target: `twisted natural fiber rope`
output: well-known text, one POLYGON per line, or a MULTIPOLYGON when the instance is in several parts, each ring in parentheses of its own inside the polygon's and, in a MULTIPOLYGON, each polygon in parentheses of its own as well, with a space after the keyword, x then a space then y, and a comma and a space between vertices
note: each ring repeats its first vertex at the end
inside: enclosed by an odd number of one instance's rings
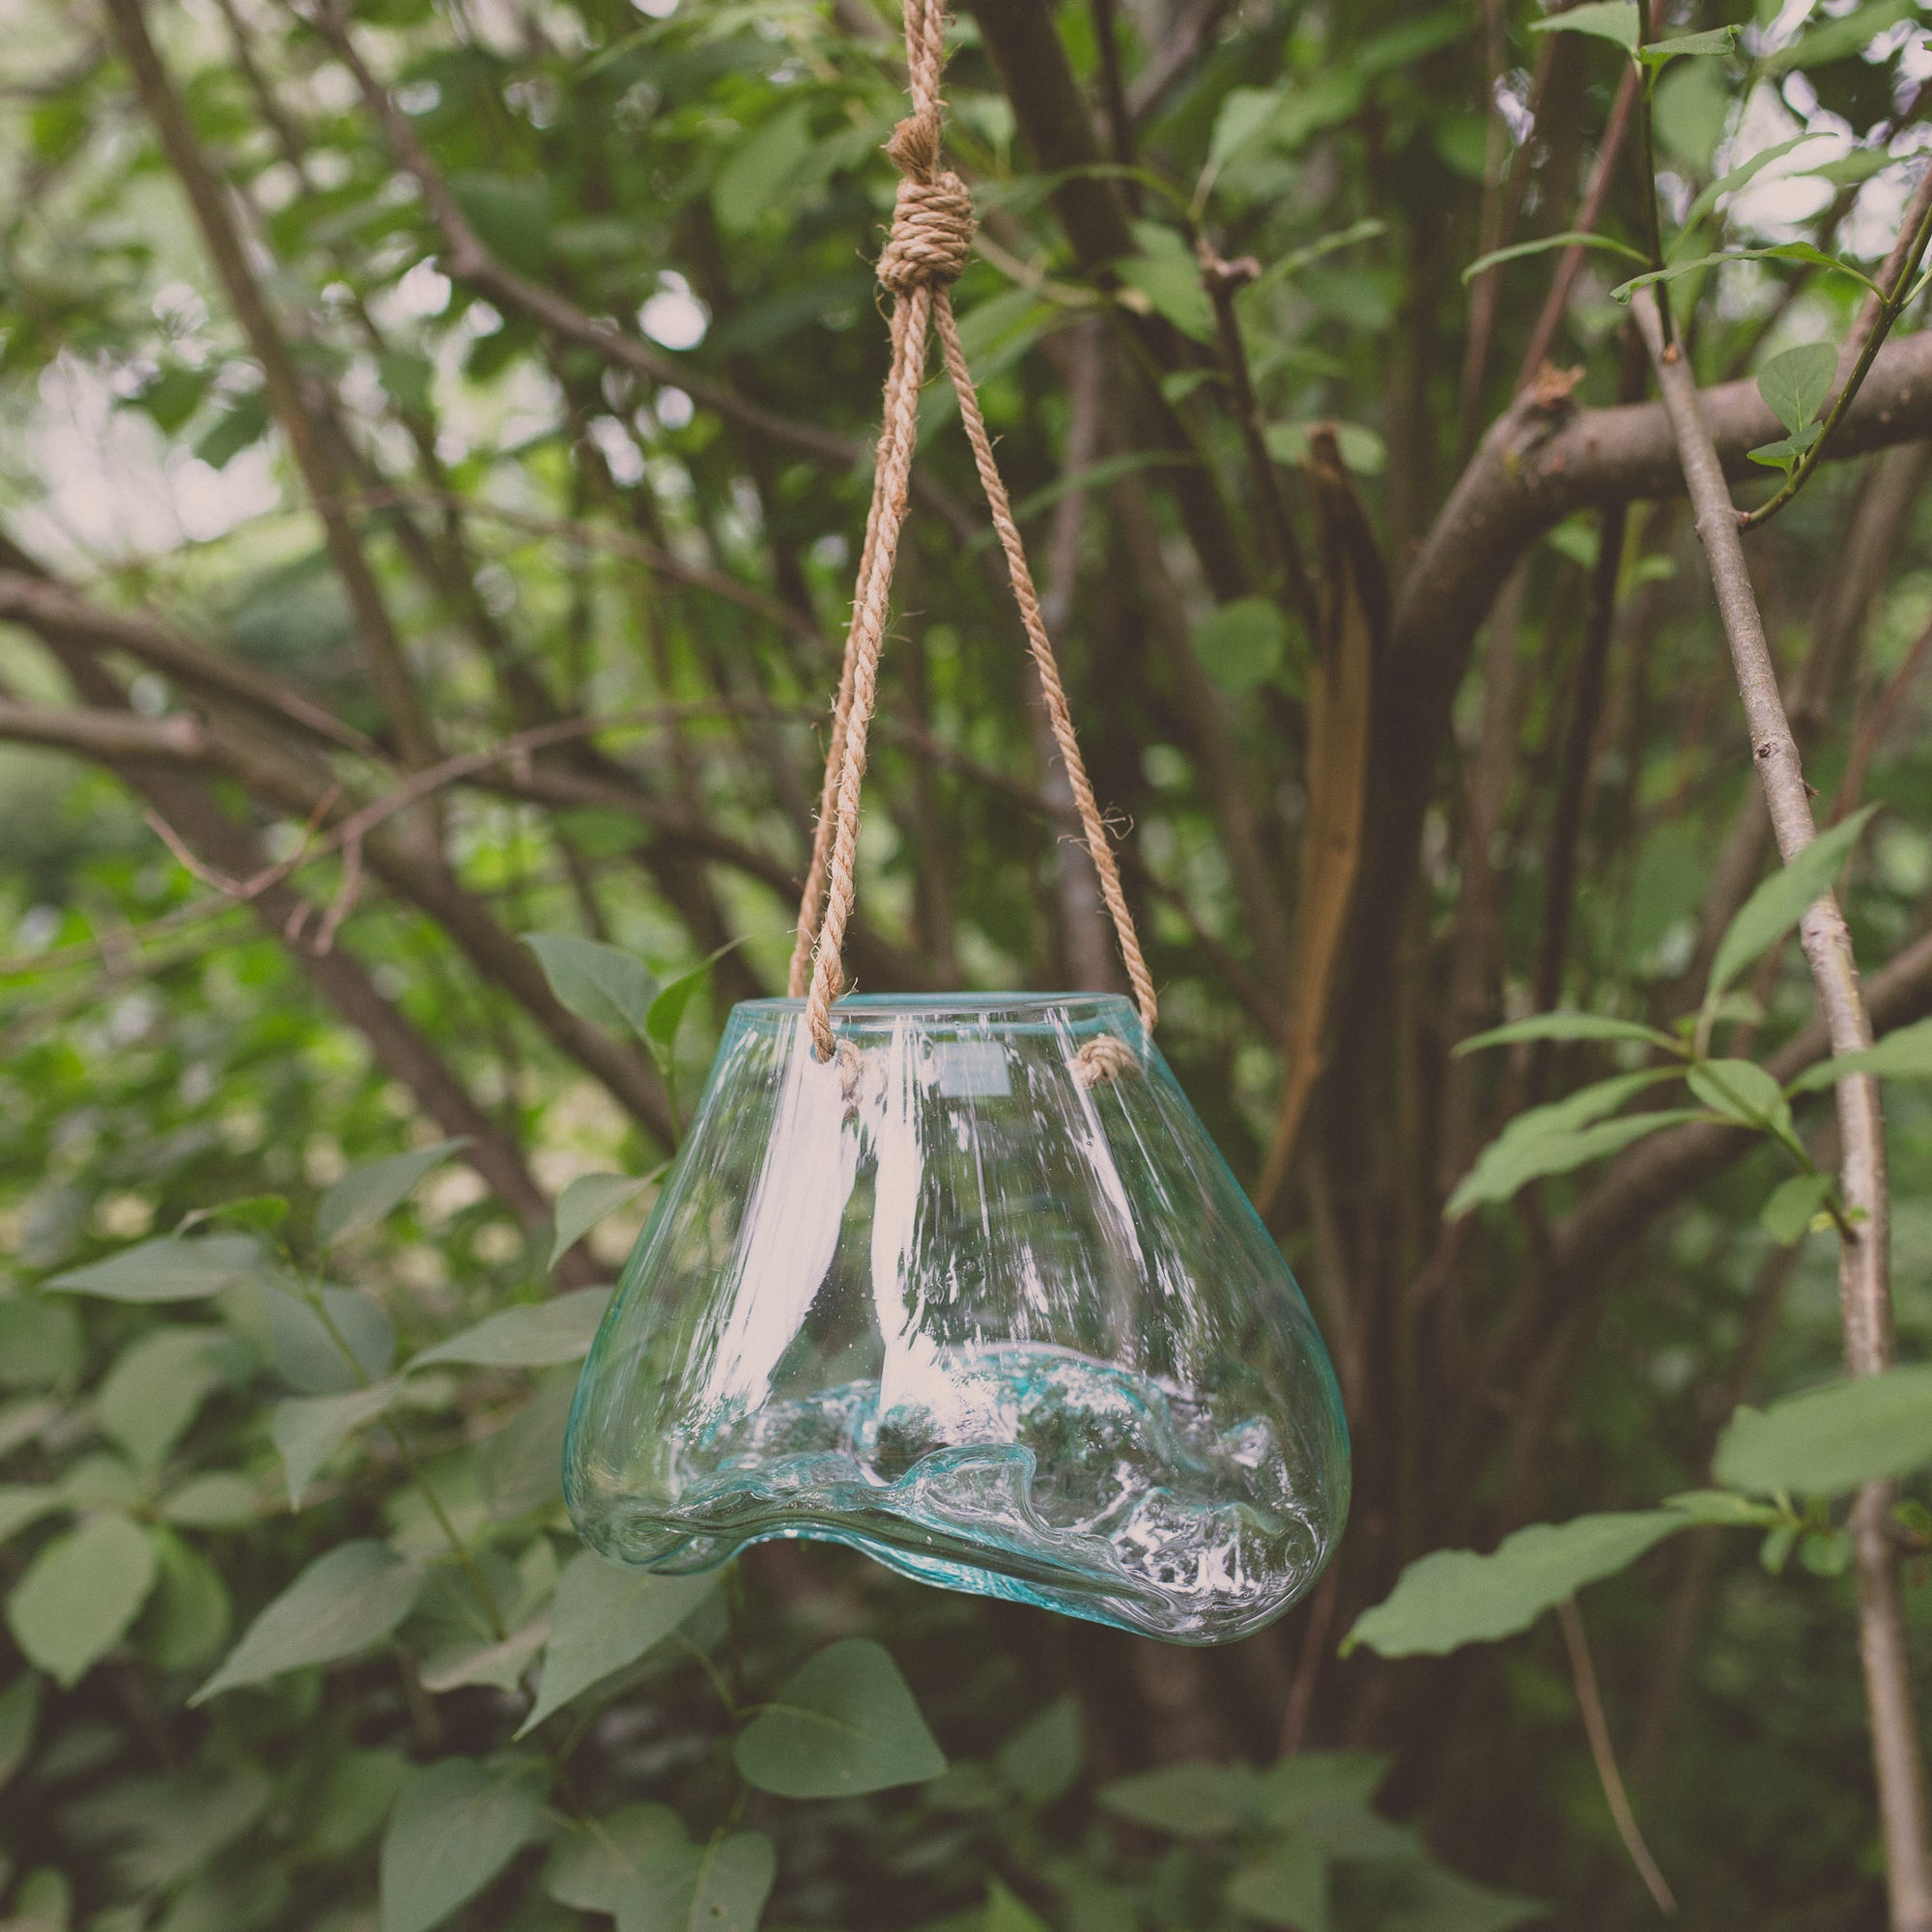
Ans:
MULTIPOLYGON (((1063 682, 957 330, 949 291, 967 260, 974 227, 970 196, 959 177, 939 167, 943 110, 939 90, 944 54, 944 0, 904 0, 906 46, 914 112, 896 128, 887 149, 902 175, 892 230, 878 266, 879 280, 895 298, 892 320, 893 356, 885 391, 873 490, 839 685, 811 860, 803 895, 788 989, 794 998, 807 991, 807 1019, 818 1059, 833 1058, 832 1006, 844 988, 840 951, 852 905, 861 791, 893 571, 907 505, 929 322, 935 325, 1042 688, 1048 716, 1144 1024, 1151 1034, 1156 1020, 1156 1001, 1103 820, 1081 757, 1063 682)), ((1116 1078, 1138 1064, 1126 1044, 1108 1036, 1089 1042, 1076 1057, 1076 1072, 1089 1087, 1116 1078)))

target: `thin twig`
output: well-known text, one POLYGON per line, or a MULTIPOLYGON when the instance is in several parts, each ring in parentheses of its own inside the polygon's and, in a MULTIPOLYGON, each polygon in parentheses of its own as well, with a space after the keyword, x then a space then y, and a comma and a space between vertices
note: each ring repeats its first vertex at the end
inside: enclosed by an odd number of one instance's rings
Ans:
POLYGON ((1261 510, 1260 528, 1278 589, 1289 591, 1312 638, 1319 625, 1319 608, 1312 581, 1287 509, 1276 466, 1265 444, 1261 410, 1236 308, 1236 295, 1261 274, 1259 264, 1250 256, 1227 262, 1204 242, 1197 248, 1202 280, 1214 313, 1222 365, 1230 383, 1236 418, 1261 510))
POLYGON ((1932 242, 1932 166, 1922 176, 1896 243, 1880 275, 1883 298, 1869 298, 1847 345, 1853 363, 1815 439, 1801 456, 1777 493, 1751 511, 1738 514, 1741 527, 1758 528, 1791 501, 1814 471, 1833 435, 1854 401, 1890 329, 1918 291, 1916 277, 1928 244, 1932 242))
MULTIPOLYGON (((1614 179, 1616 163, 1629 129, 1637 96, 1638 74, 1634 66, 1627 68, 1610 110, 1572 229, 1577 234, 1593 234, 1602 218, 1614 179)), ((1529 387, 1551 350, 1586 252, 1581 242, 1566 247, 1525 351, 1518 380, 1519 392, 1529 387)))
POLYGON ((1147 117, 1184 71, 1201 57, 1213 36, 1234 6, 1234 0, 1196 0, 1132 84, 1128 94, 1128 107, 1137 122, 1147 117))
MULTIPOLYGON (((1637 81, 1638 155, 1642 175, 1641 193, 1645 244, 1651 270, 1662 271, 1664 266, 1656 178, 1652 106, 1652 95, 1657 70, 1643 65, 1637 81)), ((1677 354, 1666 282, 1659 281, 1651 286, 1663 343, 1672 357, 1677 354)), ((1637 0, 1637 37, 1634 56, 1640 67, 1642 47, 1651 40, 1652 16, 1651 0, 1637 0)))
POLYGON ((1589 1747, 1608 1808, 1626 1850, 1661 1914, 1674 1918, 1679 1910, 1675 1896, 1651 1854, 1628 1800, 1613 1750, 1584 1628, 1574 1599, 1564 1599, 1556 1608, 1570 1662, 1573 1679, 1589 1747))
POLYGON ((1928 620, 1873 703, 1868 716, 1859 724, 1832 813, 1834 822, 1855 808, 1872 759, 1893 727, 1906 696, 1932 660, 1932 620, 1928 620))
POLYGON ((358 641, 389 725, 408 764, 422 767, 437 755, 437 740, 374 569, 355 531, 333 504, 341 493, 331 451, 319 430, 293 350, 253 268, 227 191, 205 155, 183 99, 150 37, 140 0, 103 0, 112 33, 170 168, 179 181, 239 326, 263 371, 266 395, 323 524, 326 546, 354 613, 358 641))
MULTIPOLYGON (((1816 837, 1812 810, 1745 558, 1739 521, 1688 362, 1667 348, 1661 304, 1644 289, 1633 304, 1672 427, 1742 698, 1754 757, 1781 855, 1788 863, 1816 837)), ((1932 1932, 1932 1846, 1928 1846, 1924 1776, 1912 1690, 1896 1548, 1886 1532, 1890 1487, 1874 1484, 1860 1492, 1852 1514, 1861 1644, 1893 1932, 1932 1932)), ((1855 1376, 1875 1374, 1889 1364, 1892 1354, 1886 1156, 1878 1081, 1855 1074, 1837 1082, 1842 1200, 1856 1224, 1840 1241, 1839 1286, 1847 1365, 1855 1376)), ((1835 1057, 1869 1046, 1872 1031, 1843 914, 1828 893, 1806 912, 1799 932, 1835 1057)))
POLYGON ((817 644, 825 642, 825 633, 812 615, 720 572, 685 561, 668 550, 623 530, 583 520, 554 518, 502 506, 451 491, 367 490, 346 500, 352 508, 363 510, 427 504, 460 508, 469 518, 496 523, 533 536, 565 542, 585 549, 600 549, 642 564, 654 573, 678 583, 738 604, 749 611, 817 644))

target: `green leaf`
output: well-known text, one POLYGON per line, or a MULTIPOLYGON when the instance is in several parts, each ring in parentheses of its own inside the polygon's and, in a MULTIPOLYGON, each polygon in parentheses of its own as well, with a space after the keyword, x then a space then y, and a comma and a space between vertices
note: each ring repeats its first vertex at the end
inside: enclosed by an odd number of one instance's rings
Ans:
POLYGON ((426 1577, 421 1567, 376 1541, 360 1539, 338 1547, 309 1564, 292 1584, 264 1608, 218 1669, 188 1700, 194 1706, 227 1690, 261 1682, 294 1669, 327 1662, 361 1652, 392 1633, 412 1608, 426 1577))
POLYGON ((406 1366, 410 1372, 438 1364, 531 1368, 551 1366, 580 1360, 586 1354, 611 1299, 611 1290, 591 1287, 555 1296, 545 1302, 509 1308, 420 1352, 406 1366))
POLYGON ((495 1769, 468 1758, 454 1757, 434 1764, 407 1786, 391 1814, 383 1840, 380 1864, 382 1932, 427 1932, 488 1885, 537 1833, 541 1824, 543 1790, 528 1761, 495 1769))
POLYGON ((1633 55, 1636 53, 1639 26, 1639 10, 1634 0, 1586 0, 1581 4, 1529 22, 1529 32, 1574 32, 1611 41, 1633 55))
POLYGON ((401 1378, 390 1378, 335 1395, 292 1399, 276 1405, 270 1419, 270 1435, 284 1462, 292 1509, 299 1509, 306 1491, 329 1457, 358 1429, 383 1414, 404 1393, 401 1378))
POLYGON ((1057 1699, 1020 1728, 1000 1747, 993 1760, 999 1775, 1009 1787, 1032 1804, 1045 1805, 1063 1795, 1079 1776, 1083 1752, 1079 1701, 1070 1695, 1057 1699))
POLYGON ((432 411, 435 367, 425 356, 410 351, 389 349, 379 356, 378 369, 384 389, 406 415, 428 416, 432 411))
POLYGON ((1881 1077, 1920 1079, 1932 1077, 1932 1018, 1889 1033, 1869 1048, 1824 1060, 1804 1070, 1790 1083, 1787 1091, 1794 1093, 1819 1091, 1832 1087, 1847 1075, 1862 1073, 1881 1077))
POLYGON ((64 1473, 58 1488, 64 1504, 78 1511, 132 1511, 140 1505, 142 1487, 140 1476, 123 1457, 104 1451, 79 1457, 64 1473))
POLYGON ((1679 56, 1696 57, 1725 55, 1733 50, 1737 31, 1735 27, 1725 26, 1675 38, 1671 40, 1645 43, 1638 51, 1638 58, 1645 66, 1660 67, 1679 56))
POLYGON ((163 1529, 154 1533, 158 1566, 156 1583, 134 1635, 140 1652, 161 1672, 172 1673, 201 1668, 225 1645, 232 1622, 232 1602, 221 1577, 208 1558, 163 1529))
POLYGON ((1142 1825, 1186 1837, 1223 1836, 1255 1823, 1260 1814, 1261 1787, 1254 1771, 1248 1765, 1189 1762, 1168 1766, 1108 1784, 1098 1793, 1104 1808, 1142 1825))
POLYGON ((1781 1513, 1776 1506, 1753 1500, 1730 1490, 1702 1490, 1676 1493, 1663 1499, 1663 1506, 1688 1515, 1695 1521, 1722 1526, 1760 1526, 1778 1520, 1781 1513))
POLYGON ((217 469, 223 469, 233 458, 267 435, 270 423, 265 391, 255 390, 237 397, 194 444, 194 456, 217 469))
POLYGON ((1264 432, 1264 447, 1275 461, 1295 467, 1309 460, 1312 432, 1319 427, 1332 432, 1345 468, 1356 475, 1378 475, 1386 469, 1387 449, 1380 436, 1364 425, 1328 418, 1319 422, 1280 421, 1267 424, 1264 432))
POLYGON ((214 1471, 190 1477, 163 1500, 157 1511, 163 1520, 188 1527, 211 1528, 236 1528, 253 1520, 262 1511, 255 1485, 236 1472, 214 1471))
POLYGON ((1829 1174, 1798 1174, 1787 1179, 1771 1195, 1760 1211, 1760 1225, 1775 1243, 1788 1247, 1803 1238, 1832 1192, 1833 1180, 1829 1174))
POLYGON ((0 1693, 0 1788, 4 1788, 23 1763, 32 1746, 40 1706, 42 1680, 31 1673, 22 1673, 0 1693))
POLYGON ((1822 433, 1821 425, 1814 424, 1786 437, 1747 451, 1747 459, 1769 468, 1789 469, 1796 461, 1818 440, 1822 433))
POLYGON ((616 1932, 753 1932, 776 1878, 776 1855, 771 1840, 761 1832, 738 1832, 699 1846, 687 1841, 659 1847, 645 1856, 636 1876, 625 1885, 616 1906, 616 1932))
POLYGON ((1634 1041, 1674 1051, 1675 1044, 1667 1034, 1638 1023, 1588 1012, 1551 1011, 1514 1021, 1462 1040, 1454 1050, 1457 1057, 1494 1046, 1540 1040, 1612 1040, 1634 1041))
POLYGON ((1466 42, 1470 26, 1466 10, 1453 3, 1418 13, 1363 40, 1349 61, 1356 72, 1371 76, 1407 69, 1441 48, 1466 42))
POLYGON ((103 1434, 126 1450, 137 1464, 156 1469, 212 1392, 222 1384, 236 1346, 229 1336, 212 1327, 170 1326, 148 1333, 125 1350, 99 1387, 95 1404, 96 1422, 103 1434))
POLYGON ((276 1373, 296 1392, 302 1395, 340 1394, 386 1375, 394 1359, 396 1332, 385 1308, 365 1293, 327 1285, 319 1291, 320 1306, 310 1297, 317 1292, 298 1283, 297 1293, 272 1281, 256 1285, 251 1300, 260 1309, 276 1373))
POLYGON ((1360 1810, 1366 1808, 1388 1775, 1392 1760, 1385 1752, 1331 1751, 1300 1751, 1294 1757, 1278 1760, 1260 1775, 1263 1820, 1271 1828, 1282 1829, 1300 1823, 1316 1813, 1337 1809, 1360 1810))
POLYGON ((1314 1837, 1294 1833, 1272 1845, 1262 1859, 1236 1871, 1226 1886, 1223 1898, 1231 1911, 1270 1925, 1295 1928, 1293 1932, 1329 1932, 1328 1855, 1314 1837))
POLYGON ((1641 264, 1647 259, 1640 250, 1607 236, 1586 231, 1565 231, 1493 250, 1479 257, 1462 270, 1462 280, 1465 284, 1495 267, 1517 260, 1575 246, 1610 253, 1641 264))
POLYGON ((712 206, 720 227, 726 235, 743 236, 753 230, 766 212, 781 201, 813 150, 810 103, 800 101, 781 110, 737 147, 717 177, 711 191, 712 206))
POLYGON ((43 1286, 47 1290, 90 1294, 118 1301, 150 1303, 207 1298, 250 1276, 260 1264, 260 1250, 252 1238, 240 1235, 219 1235, 182 1239, 162 1238, 146 1241, 99 1263, 52 1277, 43 1286))
POLYGON ((1727 927, 1714 956, 1705 1002, 1715 998, 1797 924, 1811 905, 1827 893, 1877 806, 1868 806, 1822 834, 1790 862, 1758 885, 1727 927))
POLYGON ((1752 1493, 1833 1496, 1868 1483, 1899 1476, 1932 1463, 1932 1364, 1918 1364, 1834 1384, 1776 1404, 1766 1410, 1740 1407, 1719 1440, 1713 1467, 1719 1481, 1752 1493))
POLYGON ((1825 1577, 1842 1576, 1849 1569, 1854 1553, 1853 1540, 1847 1530, 1836 1528, 1824 1531, 1808 1531, 1799 1544, 1798 1553, 1801 1566, 1813 1575, 1825 1577))
POLYGON ((66 1378, 80 1367, 85 1344, 79 1318, 71 1302, 37 1293, 18 1293, 0 1298, 0 1386, 11 1389, 43 1387, 66 1378))
POLYGON ((1618 1150, 1681 1114, 1644 1114, 1607 1121, 1637 1093, 1676 1074, 1675 1067, 1661 1067, 1615 1076, 1579 1090, 1561 1100, 1529 1109, 1512 1119, 1493 1142, 1485 1147, 1444 1208, 1445 1219, 1457 1219, 1475 1206, 1507 1201, 1531 1181, 1563 1173, 1618 1150))
POLYGON ((46 1485, 0 1485, 0 1544, 4 1544, 21 1530, 66 1505, 66 1499, 61 1489, 46 1485))
POLYGON ((664 1173, 662 1166, 641 1177, 603 1174, 584 1175, 570 1182, 558 1199, 554 1212, 554 1238, 547 1265, 554 1269, 564 1254, 593 1227, 650 1186, 664 1173))
POLYGON ((1887 146, 1865 149, 1857 149, 1803 169, 1805 176, 1826 181, 1837 186, 1857 186, 1906 157, 1892 154, 1887 146))
POLYGON ((1797 345, 1770 358, 1758 372, 1756 381, 1760 395, 1793 439, 1818 418, 1831 394, 1837 365, 1837 350, 1831 342, 1819 341, 1797 345))
POLYGON ((739 1736, 734 1755, 739 1772, 753 1786, 783 1797, 811 1798, 857 1795, 937 1778, 947 1769, 945 1759, 897 1666, 882 1646, 868 1639, 851 1638, 830 1645, 797 1670, 739 1736))
POLYGON ((9 1932, 69 1932, 72 1922, 72 1888, 66 1875, 55 1867, 43 1866, 28 1871, 14 1891, 9 1932))
POLYGON ((315 1227, 316 1245, 324 1250, 377 1224, 394 1210, 430 1172, 469 1143, 468 1137, 455 1137, 431 1146, 353 1168, 328 1189, 318 1206, 315 1227))
POLYGON ((1199 266, 1185 240, 1176 230, 1159 223, 1142 220, 1132 224, 1140 252, 1116 264, 1116 272, 1126 289, 1140 298, 1139 306, 1162 316, 1180 332, 1202 342, 1212 342, 1216 331, 1211 304, 1202 286, 1199 266))
POLYGON ((506 1521, 538 1510, 554 1510, 561 1505, 561 1470, 568 1417, 578 1378, 574 1366, 540 1376, 529 1398, 502 1427, 477 1446, 476 1476, 492 1519, 506 1521))
POLYGON ((540 177, 519 177, 482 171, 462 171, 450 176, 448 185, 462 212, 487 248, 500 260, 526 275, 538 275, 544 268, 552 216, 548 184, 540 177))
POLYGON ((1437 1550, 1406 1566, 1388 1599, 1359 1615, 1342 1647, 1344 1654, 1361 1643, 1386 1657, 1445 1654, 1468 1643, 1492 1641, 1527 1629, 1537 1616, 1588 1583, 1622 1571, 1656 1545, 1688 1525, 1689 1515, 1662 1510, 1585 1516, 1561 1524, 1537 1524, 1514 1533, 1488 1556, 1467 1550, 1437 1550))
POLYGON ((1288 637, 1286 620, 1278 607, 1265 597, 1248 596, 1215 606, 1194 628, 1191 640, 1194 654, 1209 680, 1231 695, 1244 695, 1276 674, 1282 665, 1288 637))
POLYGON ((582 1550, 565 1567, 557 1586, 537 1700, 516 1735, 523 1737, 559 1708, 603 1680, 634 1662, 671 1633, 719 1584, 719 1573, 671 1577, 612 1563, 589 1550, 582 1550))
POLYGON ((1847 14, 1825 20, 1804 32, 1786 47, 1761 57, 1758 66, 1762 72, 1774 75, 1795 69, 1811 69, 1861 53, 1877 37, 1917 13, 1916 0, 1874 0, 1847 14))
POLYGON ((508 1694, 517 1690, 549 1634, 549 1617, 543 1615, 500 1640, 486 1642, 473 1641, 435 1652, 423 1659, 420 1671, 423 1688, 438 1695, 468 1686, 487 1686, 508 1694))
POLYGON ((309 1847, 323 1859, 338 1861, 366 1842, 380 1828, 416 1769, 400 1751, 377 1748, 345 1750, 333 1763, 311 1808, 305 1814, 309 1847))
POLYGON ((1514 1932, 1515 1927, 1549 1918, 1551 1909, 1545 1903, 1472 1883, 1421 1857, 1380 1862, 1352 1874, 1351 1905, 1365 1909, 1369 1916, 1359 1922, 1375 1925, 1376 1932, 1514 1932))
POLYGON ((151 1535, 125 1515, 101 1514, 43 1546, 6 1601, 6 1621, 26 1659, 64 1688, 71 1687, 125 1635, 150 1593, 156 1572, 156 1555, 151 1535))
POLYGON ((1753 1063, 1736 1058, 1695 1062, 1688 1070, 1687 1081, 1692 1094, 1720 1117, 1745 1127, 1788 1135, 1791 1129, 1790 1107, 1776 1079, 1753 1063))
MULTIPOLYGON (((174 1887, 234 1842, 259 1819, 275 1792, 267 1775, 259 1767, 245 1763, 225 1774, 190 1773, 130 1779, 110 1785, 67 1813, 64 1822, 79 1835, 95 1841, 121 1840, 108 1861, 114 1886, 125 1891, 149 1891, 174 1887)), ((213 1923, 223 1932, 228 1929, 218 1918, 213 1923)))
POLYGON ((626 1886, 636 1877, 646 1858, 657 1850, 687 1842, 682 1821, 668 1806, 649 1802, 628 1804, 603 1818, 585 1820, 561 1840, 550 1857, 542 1881, 549 1897, 575 1910, 614 1914, 626 1886))
POLYGON ((526 935, 526 941, 537 954, 555 996, 571 1012, 607 1032, 644 1035, 651 1006, 661 990, 654 974, 631 953, 616 946, 565 934, 536 933, 526 935))
POLYGON ((1262 134, 1284 103, 1287 92, 1281 88, 1236 87, 1229 89, 1217 112, 1208 149, 1208 165, 1218 171, 1236 153, 1262 134))
MULTIPOLYGON (((1296 249, 1290 250, 1268 263, 1262 275, 1250 288, 1264 287, 1278 280, 1291 280, 1303 270, 1324 260, 1327 256, 1382 237, 1387 231, 1387 222, 1378 218, 1366 216, 1296 249)), ((1176 378, 1167 378, 1163 384, 1163 393, 1167 393, 1167 385, 1176 378)), ((1179 399, 1171 394, 1169 400, 1179 399)), ((1183 375, 1195 372, 1179 372, 1183 375)))
POLYGON ((1720 251, 1643 273, 1611 289, 1611 299, 1627 304, 1637 291, 1657 283, 1666 283, 1723 263, 1776 259, 1800 261, 1845 275, 1875 295, 1884 296, 1872 279, 1849 262, 1828 254, 1809 243, 1796 242, 1720 251))
POLYGON ((740 942, 731 940, 697 964, 664 984, 646 1013, 644 1031, 647 1038, 662 1054, 668 1055, 673 1046, 691 999, 707 980, 715 964, 740 942))
POLYGON ((194 412, 207 389, 210 378, 208 371, 187 368, 177 364, 161 368, 133 400, 134 406, 148 414, 164 433, 171 435, 183 427, 194 412))
POLYGON ((1048 1932, 1046 1925, 1017 1895, 996 1879, 988 1880, 986 1907, 983 1919, 983 1932, 1048 1932))
POLYGON ((1682 226, 1672 244, 1672 250, 1688 237, 1724 195, 1734 192, 1746 185, 1767 167, 1804 143, 1822 137, 1807 131, 1755 153, 1746 160, 1734 166, 1700 192, 1687 210, 1682 226))

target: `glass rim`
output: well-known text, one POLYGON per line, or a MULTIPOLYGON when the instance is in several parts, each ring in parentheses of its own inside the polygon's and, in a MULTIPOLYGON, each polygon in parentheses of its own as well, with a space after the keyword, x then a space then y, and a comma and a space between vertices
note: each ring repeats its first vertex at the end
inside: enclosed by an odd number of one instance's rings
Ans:
MULTIPOLYGON (((1091 991, 1024 992, 858 993, 843 996, 832 1006, 831 1016, 835 1027, 842 1014, 957 1014, 1074 1009, 1083 1012, 1115 1014, 1124 1013, 1138 1022, 1138 1013, 1127 996, 1119 993, 1091 991)), ((776 996, 735 1002, 730 1012, 775 1017, 805 1012, 807 999, 776 996)))

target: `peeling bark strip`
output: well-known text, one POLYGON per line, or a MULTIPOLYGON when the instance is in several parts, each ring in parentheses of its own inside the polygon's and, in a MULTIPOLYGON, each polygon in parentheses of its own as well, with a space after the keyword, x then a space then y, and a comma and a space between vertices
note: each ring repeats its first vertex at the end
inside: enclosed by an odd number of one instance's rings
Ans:
POLYGON ((1312 437, 1311 479, 1321 528, 1318 637, 1308 680, 1308 810, 1303 831, 1295 951, 1285 1044, 1287 1064, 1273 1132, 1255 1196, 1258 1211, 1268 1214, 1288 1175, 1303 1120, 1325 1062, 1327 1016, 1358 878, 1376 667, 1387 634, 1388 593, 1380 554, 1331 432, 1322 429, 1312 437))
MULTIPOLYGON (((1743 547, 1738 516, 1688 358, 1666 345, 1662 314, 1650 290, 1643 290, 1633 306, 1659 383, 1735 669, 1756 766, 1781 856, 1787 863, 1812 841, 1816 829, 1798 749, 1780 696, 1743 547)), ((1901 1557, 1887 1528, 1896 1486, 1881 1482, 1859 1492, 1852 1518, 1863 1662, 1893 1932, 1932 1932, 1932 1848, 1928 1848, 1924 1770, 1915 1713, 1900 1584, 1901 1557)), ((1854 1225, 1840 1239, 1839 1290, 1847 1366, 1855 1377, 1876 1374, 1892 1361, 1889 1200, 1879 1081, 1866 1073, 1841 1079, 1835 1088, 1841 1151, 1841 1194, 1854 1225)), ((1829 894, 1807 910, 1799 930, 1834 1057, 1868 1047, 1873 1037, 1845 920, 1829 894)))

